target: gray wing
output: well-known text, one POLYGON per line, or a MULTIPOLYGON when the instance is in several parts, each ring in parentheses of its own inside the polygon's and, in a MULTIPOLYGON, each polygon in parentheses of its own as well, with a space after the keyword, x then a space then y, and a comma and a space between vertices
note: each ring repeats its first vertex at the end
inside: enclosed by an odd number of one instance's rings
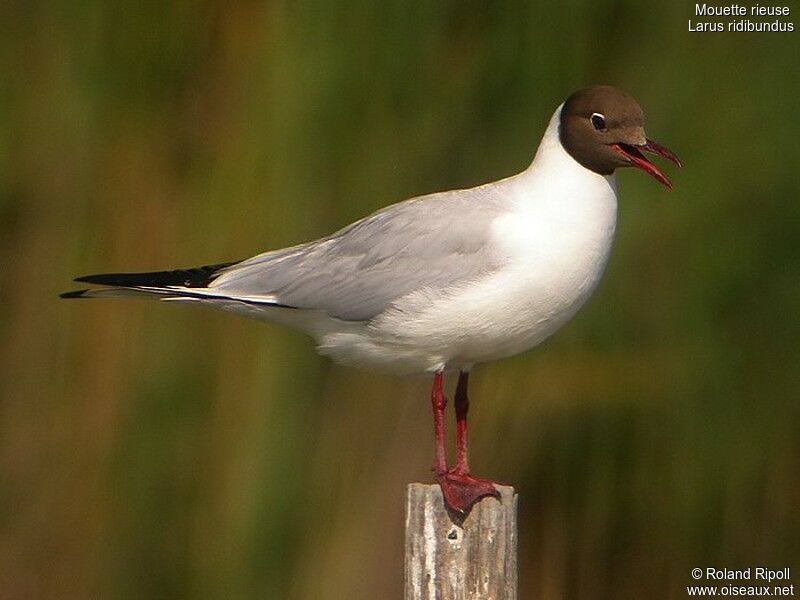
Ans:
POLYGON ((252 296, 267 296, 282 305, 324 311, 331 316, 345 320, 362 321, 370 319, 407 294, 425 288, 435 293, 463 284, 499 267, 503 260, 493 253, 489 243, 491 221, 503 211, 504 199, 497 186, 490 185, 477 188, 427 195, 387 207, 323 239, 294 247, 265 253, 227 268, 209 287, 223 292, 252 296))

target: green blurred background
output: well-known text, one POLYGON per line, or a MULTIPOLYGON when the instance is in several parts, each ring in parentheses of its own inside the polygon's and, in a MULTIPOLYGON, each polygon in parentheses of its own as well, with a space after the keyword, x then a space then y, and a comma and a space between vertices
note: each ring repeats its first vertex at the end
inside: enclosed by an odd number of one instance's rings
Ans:
POLYGON ((57 297, 76 275, 100 271, 157 269, 230 260, 321 236, 386 204, 418 194, 490 181, 526 168, 552 111, 570 91, 591 83, 613 83, 632 93, 648 111, 648 134, 675 150, 685 162, 671 193, 640 172, 622 172, 619 233, 606 278, 580 315, 542 347, 519 357, 478 368, 472 380, 474 471, 514 483, 520 494, 520 581, 522 598, 685 598, 691 567, 794 567, 794 585, 800 585, 800 326, 800 169, 800 32, 756 34, 688 33, 694 3, 622 1, 514 2, 105 2, 4 2, 0 7, 0 249, 4 275, 0 293, 0 449, 0 598, 401 598, 403 503, 406 482, 430 479, 433 446, 426 379, 401 379, 330 365, 303 335, 207 309, 136 302, 61 302, 57 297))

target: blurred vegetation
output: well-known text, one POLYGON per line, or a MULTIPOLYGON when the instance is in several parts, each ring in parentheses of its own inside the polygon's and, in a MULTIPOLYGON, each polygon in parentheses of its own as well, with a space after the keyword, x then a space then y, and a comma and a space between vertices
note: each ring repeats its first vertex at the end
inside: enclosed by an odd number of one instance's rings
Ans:
POLYGON ((793 568, 794 584, 800 586, 800 438, 799 434, 800 176, 800 51, 798 34, 689 34, 692 3, 617 1, 541 3, 517 2, 83 2, 7 2, 0 5, 0 253, 5 272, 0 292, 0 391, 0 597, 5 598, 401 598, 404 485, 411 480, 429 480, 433 447, 425 378, 398 379, 329 365, 302 335, 211 310, 133 302, 65 303, 56 299, 75 275, 108 270, 144 270, 212 263, 318 237, 388 203, 421 193, 482 183, 524 169, 554 108, 572 90, 595 81, 615 84, 631 92, 649 112, 649 135, 676 150, 685 162, 671 194, 640 173, 622 173, 619 236, 605 281, 580 315, 544 346, 528 354, 477 369, 472 387, 475 472, 515 483, 520 493, 522 598, 682 598, 693 566, 793 568))

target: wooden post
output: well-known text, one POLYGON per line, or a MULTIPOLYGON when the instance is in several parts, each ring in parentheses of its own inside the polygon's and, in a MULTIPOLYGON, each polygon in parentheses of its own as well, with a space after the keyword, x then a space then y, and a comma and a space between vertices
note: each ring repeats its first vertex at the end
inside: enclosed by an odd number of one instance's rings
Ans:
POLYGON ((444 506, 439 486, 414 483, 407 487, 405 557, 405 600, 517 600, 517 495, 512 487, 498 486, 502 499, 484 498, 475 505, 466 519, 453 519, 444 506))

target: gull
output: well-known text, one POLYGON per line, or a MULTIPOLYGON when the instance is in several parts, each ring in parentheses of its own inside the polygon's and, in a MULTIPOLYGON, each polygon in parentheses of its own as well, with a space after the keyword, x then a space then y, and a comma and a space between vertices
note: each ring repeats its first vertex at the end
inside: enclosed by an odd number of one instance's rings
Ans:
POLYGON ((483 497, 499 495, 493 481, 472 476, 468 461, 468 378, 474 365, 508 357, 537 346, 570 319, 594 291, 607 264, 617 221, 616 169, 635 166, 671 189, 672 183, 642 152, 659 155, 681 166, 676 154, 645 136, 643 110, 629 94, 611 86, 599 85, 577 90, 555 109, 530 166, 519 174, 476 187, 428 194, 390 205, 326 237, 287 248, 264 252, 246 260, 159 272, 98 274, 80 277, 74 281, 106 286, 63 293, 64 298, 146 297, 166 301, 204 304, 296 328, 314 337, 319 352, 340 363, 404 374, 423 373, 433 377, 431 397, 434 418, 435 460, 433 469, 448 509, 464 515, 483 497), (448 468, 446 452, 444 374, 459 372, 454 401, 456 417, 456 461, 448 468))

